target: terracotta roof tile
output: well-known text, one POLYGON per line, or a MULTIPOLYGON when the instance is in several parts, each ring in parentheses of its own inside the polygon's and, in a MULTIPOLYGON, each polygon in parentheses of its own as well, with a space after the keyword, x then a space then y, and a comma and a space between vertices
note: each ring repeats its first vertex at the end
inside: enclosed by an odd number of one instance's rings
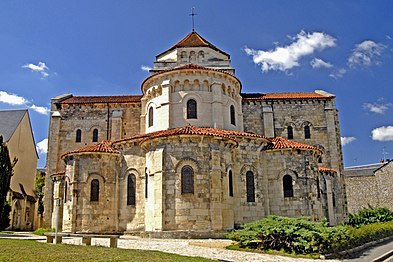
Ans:
POLYGON ((269 141, 266 137, 259 135, 250 133, 242 132, 231 130, 226 130, 214 128, 206 127, 198 127, 189 125, 181 127, 172 129, 159 131, 146 134, 133 136, 128 138, 121 139, 113 142, 113 144, 122 142, 126 141, 137 140, 139 139, 141 143, 150 139, 162 137, 165 137, 179 135, 195 135, 216 136, 226 138, 232 140, 237 143, 236 137, 242 137, 259 138, 264 140, 269 141))
POLYGON ((325 167, 319 167, 318 170, 322 172, 331 173, 336 173, 338 172, 333 169, 325 167))
POLYGON ((76 150, 70 151, 65 153, 61 156, 62 158, 67 155, 71 154, 88 153, 104 153, 115 154, 119 154, 120 152, 111 147, 111 142, 109 141, 102 141, 101 143, 86 146, 76 150))
POLYGON ((322 153, 322 152, 319 148, 309 145, 297 142, 290 140, 285 139, 281 137, 276 137, 270 139, 272 143, 268 145, 265 149, 266 150, 271 150, 290 149, 299 149, 314 150, 318 151, 322 153))
POLYGON ((287 92, 285 93, 269 93, 265 94, 257 93, 242 93, 241 95, 243 98, 243 100, 259 100, 280 99, 323 99, 332 98, 335 96, 327 96, 314 92, 287 92))
POLYGON ((158 57, 165 53, 173 50, 177 48, 188 47, 209 47, 228 56, 229 58, 229 54, 226 53, 215 46, 205 39, 200 35, 196 32, 195 31, 190 33, 173 46, 167 50, 156 56, 158 57))
POLYGON ((127 95, 125 96, 73 96, 64 100, 59 103, 62 104, 82 104, 101 103, 122 103, 139 102, 141 101, 142 95, 127 95))

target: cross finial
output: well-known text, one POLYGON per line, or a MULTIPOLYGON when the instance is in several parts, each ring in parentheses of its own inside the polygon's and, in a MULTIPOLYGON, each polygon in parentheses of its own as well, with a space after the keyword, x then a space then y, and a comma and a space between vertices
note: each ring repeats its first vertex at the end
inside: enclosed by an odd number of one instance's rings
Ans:
POLYGON ((195 7, 192 7, 192 12, 193 13, 189 14, 192 18, 192 32, 196 31, 195 30, 194 21, 194 16, 197 15, 194 11, 195 11, 195 7))

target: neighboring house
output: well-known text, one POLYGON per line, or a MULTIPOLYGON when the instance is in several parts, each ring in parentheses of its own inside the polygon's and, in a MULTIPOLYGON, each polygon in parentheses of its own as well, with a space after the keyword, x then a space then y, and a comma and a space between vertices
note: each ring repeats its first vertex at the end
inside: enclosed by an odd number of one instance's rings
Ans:
POLYGON ((148 234, 155 236, 189 237, 194 236, 216 237, 237 226, 272 214, 295 217, 309 216, 316 221, 326 217, 331 224, 339 223, 347 217, 339 123, 334 95, 321 91, 297 93, 242 94, 242 84, 231 65, 230 55, 219 49, 194 31, 171 48, 157 56, 149 76, 141 84, 142 95, 114 96, 82 96, 64 95, 52 99, 49 138, 44 215, 46 223, 54 228, 57 214, 63 231, 78 232, 148 234), (58 213, 54 205, 60 205, 58 213))
POLYGON ((358 166, 349 167, 345 168, 344 173, 348 205, 348 212, 355 213, 361 209, 369 206, 376 207, 386 207, 393 210, 393 161, 387 161, 387 162, 358 166))
POLYGON ((33 230, 36 217, 36 201, 34 192, 36 171, 38 156, 32 131, 28 110, 0 110, 0 134, 4 137, 4 142, 8 147, 11 160, 15 157, 19 160, 14 168, 14 173, 11 179, 10 189, 8 199, 11 200, 11 207, 12 209, 10 214, 11 222, 10 228, 24 230, 33 230))

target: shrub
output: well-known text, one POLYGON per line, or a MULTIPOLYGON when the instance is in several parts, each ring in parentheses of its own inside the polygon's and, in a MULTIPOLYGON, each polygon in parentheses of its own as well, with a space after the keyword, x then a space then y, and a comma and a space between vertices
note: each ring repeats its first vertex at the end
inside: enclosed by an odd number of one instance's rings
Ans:
POLYGON ((44 235, 44 233, 50 232, 54 232, 54 229, 48 228, 39 228, 33 232, 34 234, 42 236, 44 235))
POLYGON ((1 212, 0 221, 0 230, 3 230, 10 226, 10 220, 9 216, 11 211, 11 207, 9 203, 7 202, 5 202, 3 208, 3 212, 1 212))
POLYGON ((360 227, 363 225, 382 222, 386 222, 393 221, 393 212, 391 211, 387 208, 374 208, 370 206, 370 207, 362 209, 357 213, 353 214, 349 214, 349 219, 348 224, 355 227, 360 227))
POLYGON ((233 231, 226 236, 230 239, 236 241, 243 248, 282 250, 289 253, 305 254, 316 253, 325 253, 334 252, 340 249, 340 243, 346 242, 347 238, 347 228, 344 226, 329 227, 326 222, 313 222, 306 218, 291 218, 276 216, 270 216, 264 219, 249 223, 244 225, 244 229, 233 231))
POLYGON ((385 237, 393 235, 393 221, 390 222, 378 223, 364 225, 360 227, 355 227, 347 226, 348 230, 348 237, 347 242, 342 244, 342 251, 346 248, 352 248, 372 241, 381 239, 385 237))

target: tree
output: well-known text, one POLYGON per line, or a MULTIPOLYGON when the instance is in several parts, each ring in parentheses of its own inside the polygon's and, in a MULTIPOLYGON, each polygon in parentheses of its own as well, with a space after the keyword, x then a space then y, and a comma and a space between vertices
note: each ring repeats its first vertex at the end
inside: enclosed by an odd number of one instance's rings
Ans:
POLYGON ((44 210, 43 197, 44 195, 43 188, 45 185, 45 173, 40 171, 39 170, 36 174, 35 187, 35 193, 39 203, 38 204, 38 212, 41 216, 43 214, 44 210))
POLYGON ((17 161, 16 157, 11 163, 11 161, 8 150, 7 145, 3 144, 3 138, 0 134, 0 220, 1 222, 0 227, 3 228, 7 227, 7 225, 2 225, 3 221, 7 221, 7 219, 4 219, 3 216, 6 215, 8 218, 9 208, 4 208, 7 207, 6 202, 6 197, 10 187, 11 176, 13 175, 13 168, 17 161), (2 211, 7 211, 7 215, 2 211))

